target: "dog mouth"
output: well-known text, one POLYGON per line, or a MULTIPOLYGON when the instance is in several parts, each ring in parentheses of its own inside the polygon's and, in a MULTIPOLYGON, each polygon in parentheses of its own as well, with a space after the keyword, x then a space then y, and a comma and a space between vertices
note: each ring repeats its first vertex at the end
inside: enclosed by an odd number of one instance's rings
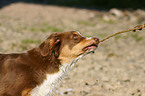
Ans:
POLYGON ((93 54, 95 50, 98 46, 99 45, 94 43, 92 44, 91 44, 83 48, 83 51, 86 52, 93 52, 93 54))

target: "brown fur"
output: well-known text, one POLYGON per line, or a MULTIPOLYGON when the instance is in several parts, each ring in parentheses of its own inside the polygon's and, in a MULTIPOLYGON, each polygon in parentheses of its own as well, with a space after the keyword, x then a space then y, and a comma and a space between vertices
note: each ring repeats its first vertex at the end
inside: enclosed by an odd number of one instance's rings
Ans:
POLYGON ((75 52, 75 46, 80 46, 81 49, 91 43, 93 39, 89 41, 84 41, 85 37, 83 37, 79 35, 75 38, 73 37, 74 35, 72 34, 78 34, 78 33, 74 31, 70 31, 68 32, 58 33, 54 33, 50 36, 43 42, 41 43, 39 47, 31 49, 25 53, 20 53, 4 54, 0 54, 0 96, 30 96, 30 91, 38 85, 39 85, 45 80, 46 76, 46 74, 52 74, 58 72, 59 70, 60 65, 66 62, 68 62, 78 56, 78 55, 83 53, 82 49, 79 54, 79 52, 75 52), (71 59, 69 61, 68 55, 71 59), (79 43, 82 42, 84 43, 79 43), (64 47, 67 46, 69 47, 64 47), (66 48, 68 49, 63 49, 66 48), (73 51, 74 51, 74 52, 70 52, 73 51))

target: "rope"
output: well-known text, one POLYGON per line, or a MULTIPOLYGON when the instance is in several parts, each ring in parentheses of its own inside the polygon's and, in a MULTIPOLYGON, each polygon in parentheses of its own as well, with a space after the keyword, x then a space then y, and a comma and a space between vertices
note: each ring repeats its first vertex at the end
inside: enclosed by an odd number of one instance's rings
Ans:
POLYGON ((132 29, 130 29, 118 32, 111 35, 99 41, 99 43, 103 42, 108 39, 119 34, 129 32, 131 31, 136 32, 136 30, 141 30, 145 27, 145 23, 144 25, 138 25, 132 29))

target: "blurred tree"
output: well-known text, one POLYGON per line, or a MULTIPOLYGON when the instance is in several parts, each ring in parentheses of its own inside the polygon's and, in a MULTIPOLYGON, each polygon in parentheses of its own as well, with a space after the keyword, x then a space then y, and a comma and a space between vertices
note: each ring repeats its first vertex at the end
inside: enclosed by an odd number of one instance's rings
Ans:
MULTIPOLYGON (((80 6, 85 7, 100 8, 136 8, 134 9, 139 8, 145 8, 145 0, 44 0, 46 2, 44 3, 51 4, 65 5, 68 6, 80 6)), ((41 1, 43 0, 41 0, 39 0, 41 1)))
POLYGON ((131 8, 135 9, 140 8, 145 8, 145 0, 0 0, 0 5, 9 4, 15 2, 23 1, 24 2, 34 3, 49 4, 61 5, 66 6, 78 7, 91 8, 131 8))

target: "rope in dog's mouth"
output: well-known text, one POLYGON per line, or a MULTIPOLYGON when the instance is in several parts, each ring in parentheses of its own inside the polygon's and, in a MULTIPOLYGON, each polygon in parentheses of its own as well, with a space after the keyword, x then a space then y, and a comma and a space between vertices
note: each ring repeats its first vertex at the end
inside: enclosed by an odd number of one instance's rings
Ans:
POLYGON ((106 40, 119 34, 128 32, 133 31, 131 32, 136 32, 138 30, 142 30, 145 26, 145 24, 141 25, 138 25, 131 29, 126 30, 115 33, 99 41, 98 44, 105 41, 106 40))

